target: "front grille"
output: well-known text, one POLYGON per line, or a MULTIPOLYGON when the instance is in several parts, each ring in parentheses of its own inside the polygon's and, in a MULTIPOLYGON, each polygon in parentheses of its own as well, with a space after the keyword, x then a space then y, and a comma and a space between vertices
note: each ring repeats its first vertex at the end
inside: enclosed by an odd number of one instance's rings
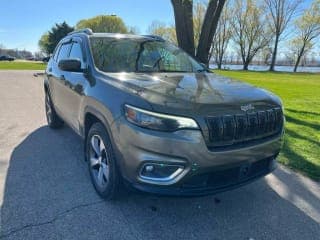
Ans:
POLYGON ((218 147, 229 146, 239 144, 270 137, 278 134, 281 132, 283 125, 283 114, 281 108, 273 108, 266 110, 262 111, 250 112, 241 114, 217 116, 207 117, 207 123, 209 131, 209 145, 212 147, 218 147))

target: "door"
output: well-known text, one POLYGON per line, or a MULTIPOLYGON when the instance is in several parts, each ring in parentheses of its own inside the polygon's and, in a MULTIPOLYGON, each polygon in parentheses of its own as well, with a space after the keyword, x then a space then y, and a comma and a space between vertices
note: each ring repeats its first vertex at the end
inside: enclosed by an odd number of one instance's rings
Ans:
POLYGON ((82 43, 80 39, 73 39, 71 48, 69 56, 69 59, 77 59, 81 61, 81 67, 83 71, 81 72, 70 72, 64 76, 65 80, 65 86, 67 90, 63 93, 67 94, 61 98, 66 99, 63 105, 63 111, 67 113, 68 117, 68 121, 70 125, 74 128, 79 131, 79 116, 81 104, 84 96, 84 91, 85 87, 88 82, 84 75, 84 70, 86 69, 86 65, 82 47, 82 43))
POLYGON ((66 76, 69 75, 69 72, 64 71, 59 68, 58 66, 59 60, 68 59, 72 44, 73 43, 69 42, 68 43, 64 43, 59 46, 57 52, 57 56, 54 56, 53 61, 50 68, 49 67, 49 72, 51 72, 51 80, 50 84, 51 88, 50 87, 52 101, 53 101, 55 108, 58 113, 64 120, 68 122, 69 116, 68 117, 68 112, 66 112, 64 106, 67 101, 68 101, 67 96, 66 81, 66 76))

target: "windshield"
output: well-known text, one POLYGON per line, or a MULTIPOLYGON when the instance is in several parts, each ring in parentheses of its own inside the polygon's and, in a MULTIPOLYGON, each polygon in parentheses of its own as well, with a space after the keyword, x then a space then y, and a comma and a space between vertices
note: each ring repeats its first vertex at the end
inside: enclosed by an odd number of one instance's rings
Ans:
POLYGON ((147 39, 131 39, 125 38, 121 39, 97 37, 91 37, 90 40, 91 47, 95 64, 98 69, 105 72, 202 72, 206 69, 198 63, 186 53, 177 47, 167 42, 147 39))

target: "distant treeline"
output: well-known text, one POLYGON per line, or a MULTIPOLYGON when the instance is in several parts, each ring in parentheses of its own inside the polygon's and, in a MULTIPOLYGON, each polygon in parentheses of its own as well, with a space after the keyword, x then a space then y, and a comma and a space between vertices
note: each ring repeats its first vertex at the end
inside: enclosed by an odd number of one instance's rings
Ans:
POLYGON ((34 56, 33 55, 32 52, 25 50, 8 49, 0 48, 0 55, 9 55, 16 58, 20 59, 24 59, 30 57, 34 56))
MULTIPOLYGON (((306 54, 306 56, 305 54, 301 60, 300 65, 300 66, 313 67, 320 67, 320 57, 314 54, 306 54)), ((242 63, 241 56, 231 54, 227 54, 223 59, 221 63, 223 65, 242 65, 242 63)), ((252 60, 251 64, 255 65, 268 66, 270 65, 270 61, 271 61, 269 57, 265 59, 263 56, 258 55, 252 60)), ((276 65, 279 66, 294 66, 295 64, 295 60, 289 56, 287 57, 280 58, 276 60, 276 65)), ((210 64, 216 64, 215 59, 211 58, 210 64)))

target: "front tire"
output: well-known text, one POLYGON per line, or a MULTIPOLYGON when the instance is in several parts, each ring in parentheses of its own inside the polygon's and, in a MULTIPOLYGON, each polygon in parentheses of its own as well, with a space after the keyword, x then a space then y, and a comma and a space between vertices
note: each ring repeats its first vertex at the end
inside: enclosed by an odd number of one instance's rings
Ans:
POLYGON ((62 127, 64 123, 62 119, 59 117, 54 108, 53 104, 51 100, 50 94, 47 91, 45 94, 45 106, 47 122, 49 127, 53 129, 61 128, 62 127))
POLYGON ((88 166, 92 183, 93 183, 94 187, 97 192, 102 198, 110 200, 116 198, 117 194, 118 195, 120 179, 116 164, 116 159, 112 147, 111 141, 109 136, 104 126, 100 123, 94 123, 91 127, 86 138, 86 158, 88 161, 88 166))

